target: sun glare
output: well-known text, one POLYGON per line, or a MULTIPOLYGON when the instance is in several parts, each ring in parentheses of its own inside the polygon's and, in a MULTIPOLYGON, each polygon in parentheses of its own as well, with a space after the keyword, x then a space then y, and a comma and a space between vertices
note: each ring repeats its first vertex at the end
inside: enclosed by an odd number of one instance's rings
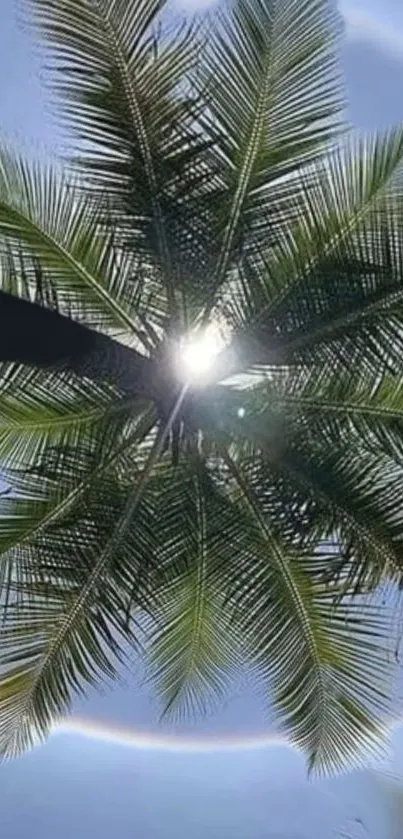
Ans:
POLYGON ((222 336, 217 326, 211 323, 203 332, 185 339, 181 343, 179 355, 181 377, 188 381, 201 381, 205 380, 212 369, 216 358, 219 352, 223 349, 224 343, 222 336))

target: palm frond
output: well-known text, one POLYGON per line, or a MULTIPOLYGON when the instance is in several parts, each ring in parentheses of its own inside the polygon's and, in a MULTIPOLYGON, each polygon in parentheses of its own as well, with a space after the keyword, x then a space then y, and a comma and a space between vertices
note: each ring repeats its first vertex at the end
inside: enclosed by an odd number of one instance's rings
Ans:
POLYGON ((120 657, 121 640, 132 636, 131 609, 147 607, 148 567, 152 565, 155 549, 153 529, 152 500, 147 498, 147 491, 161 457, 170 427, 180 406, 178 401, 167 421, 154 434, 154 426, 141 417, 133 432, 124 434, 120 422, 115 439, 110 424, 81 457, 76 445, 63 451, 59 446, 52 450, 46 449, 44 460, 21 474, 15 486, 32 491, 39 478, 43 500, 38 515, 32 523, 32 504, 22 523, 29 529, 14 528, 10 542, 9 518, 5 520, 5 552, 8 575, 3 577, 6 622, 1 634, 4 651, 2 681, 4 688, 4 700, 1 717, 0 746, 6 756, 16 754, 35 737, 44 736, 56 718, 66 711, 72 691, 83 690, 83 683, 91 684, 102 675, 115 675, 110 656, 120 657), (137 468, 130 462, 130 474, 118 470, 118 440, 125 456, 130 449, 138 454, 137 468), (83 472, 81 481, 76 485, 81 463, 83 472), (12 548, 17 548, 17 556, 9 555, 12 548))
POLYGON ((258 484, 250 471, 237 464, 231 456, 223 451, 223 457, 235 486, 238 510, 249 518, 250 551, 255 561, 238 564, 236 577, 232 575, 232 598, 238 600, 239 622, 252 660, 256 663, 258 679, 266 679, 288 737, 307 753, 311 770, 324 771, 342 768, 351 757, 360 760, 360 749, 376 750, 387 723, 390 701, 386 667, 390 645, 391 617, 363 599, 353 600, 347 587, 328 586, 323 580, 325 565, 321 559, 287 548, 277 534, 279 525, 264 512, 265 487, 258 484))
MULTIPOLYGON (((97 422, 86 435, 75 433, 65 434, 62 439, 53 440, 48 428, 42 433, 40 429, 32 436, 29 430, 15 446, 9 445, 5 452, 3 463, 3 478, 9 489, 0 497, 0 562, 3 570, 1 598, 9 600, 15 575, 19 576, 20 563, 24 567, 24 555, 35 558, 35 542, 51 525, 61 531, 66 517, 78 510, 92 487, 109 474, 113 466, 120 476, 124 454, 138 443, 144 441, 151 432, 156 418, 149 412, 145 412, 129 423, 123 416, 114 422, 97 422)), ((139 454, 139 469, 142 462, 139 454)))
MULTIPOLYGON (((294 546, 308 546, 309 550, 331 545, 332 554, 338 555, 344 571, 350 575, 350 582, 359 588, 374 587, 385 574, 400 582, 403 568, 403 523, 400 507, 401 461, 402 456, 399 402, 400 388, 383 378, 369 390, 360 376, 341 379, 315 376, 315 372, 297 375, 291 371, 254 387, 230 394, 220 391, 203 418, 203 427, 210 438, 234 448, 254 472, 264 491, 264 508, 277 523, 279 533, 294 546)), ((329 562, 327 577, 331 578, 333 565, 329 562)), ((336 555, 334 566, 337 572, 339 562, 336 555)))
POLYGON ((193 159, 199 152, 199 140, 192 127, 193 105, 182 82, 196 61, 198 40, 192 26, 172 27, 160 16, 165 4, 160 0, 96 0, 83 4, 75 0, 64 0, 60 3, 34 0, 30 5, 50 58, 52 89, 57 95, 63 120, 79 141, 74 163, 79 163, 85 174, 87 188, 106 198, 106 211, 111 213, 111 224, 127 234, 139 253, 144 252, 160 270, 160 277, 173 309, 175 301, 173 285, 174 273, 172 229, 180 204, 179 193, 188 196, 196 184, 193 159))
POLYGON ((240 257, 255 252, 259 242, 267 245, 297 188, 291 176, 310 160, 314 159, 334 134, 341 105, 340 88, 337 78, 335 49, 337 25, 328 3, 319 0, 300 2, 285 0, 239 0, 219 15, 219 21, 214 27, 203 65, 211 80, 208 98, 211 132, 216 136, 222 186, 219 222, 219 249, 215 270, 213 290, 220 288, 230 267, 240 257))
POLYGON ((147 403, 135 398, 124 398, 117 396, 115 388, 92 383, 89 379, 34 371, 27 372, 18 367, 14 379, 7 376, 7 366, 0 380, 0 455, 3 476, 7 470, 24 466, 28 469, 49 448, 77 447, 103 428, 109 427, 113 436, 113 427, 134 426, 146 411, 147 403))
POLYGON ((329 377, 326 370, 315 366, 311 369, 299 368, 279 372, 272 370, 265 382, 251 388, 247 394, 240 394, 238 402, 248 406, 248 432, 268 438, 268 431, 281 424, 281 433, 285 433, 285 425, 293 434, 293 428, 299 436, 303 427, 312 439, 322 437, 324 447, 332 448, 332 440, 337 447, 344 437, 352 447, 355 441, 360 450, 372 450, 398 461, 401 455, 403 410, 403 384, 400 376, 385 375, 365 376, 359 371, 334 371, 333 377, 329 377))
POLYGON ((316 187, 311 182, 305 192, 305 209, 299 204, 300 220, 296 226, 285 227, 282 241, 268 251, 265 266, 245 261, 238 296, 235 285, 231 289, 235 306, 228 300, 226 311, 233 320, 235 330, 234 349, 240 363, 264 363, 279 364, 301 362, 336 365, 345 364, 349 370, 357 364, 378 369, 380 364, 398 362, 400 351, 401 250, 399 233, 402 209, 400 184, 403 158, 403 131, 397 129, 364 141, 353 141, 331 156, 317 177, 316 187))
POLYGON ((199 456, 193 455, 185 466, 168 481, 160 479, 159 494, 160 524, 159 543, 166 546, 160 555, 162 575, 158 583, 159 598, 146 632, 150 638, 150 678, 162 702, 164 714, 176 715, 197 712, 202 713, 227 692, 233 675, 240 663, 241 640, 226 604, 226 598, 224 558, 236 524, 199 456))
MULTIPOLYGON (((47 304, 49 300, 61 311, 79 319, 84 317, 88 324, 113 330, 116 335, 128 333, 136 342, 144 343, 144 325, 136 315, 136 309, 141 307, 142 279, 138 257, 125 253, 110 233, 105 232, 99 207, 91 199, 82 197, 76 184, 68 183, 56 169, 25 161, 2 146, 0 150, 0 222, 3 289, 18 296, 27 296, 47 304)), ((152 311, 150 296, 147 305, 150 316, 152 311)))
MULTIPOLYGON (((144 498, 143 488, 160 447, 159 438, 152 447, 148 464, 137 476, 132 474, 130 492, 126 495, 125 485, 116 481, 117 451, 108 425, 108 439, 100 449, 99 445, 81 453, 76 446, 61 457, 60 447, 56 451, 56 461, 44 464, 21 476, 20 486, 31 491, 36 483, 36 497, 3 499, 10 509, 2 519, 0 546, 2 558, 8 565, 7 579, 3 579, 3 610, 6 621, 0 632, 3 650, 0 689, 1 728, 0 739, 2 753, 7 757, 16 754, 36 737, 44 736, 56 718, 66 710, 73 691, 82 691, 101 676, 117 675, 113 663, 121 659, 121 638, 132 639, 132 624, 127 622, 127 604, 129 593, 134 603, 143 607, 146 601, 147 565, 154 552, 152 520, 152 511, 144 498), (142 504, 134 535, 132 527, 134 512, 142 504), (77 483, 81 463, 83 468, 81 482, 77 483)), ((125 441, 124 452, 133 442, 133 437, 125 441)))

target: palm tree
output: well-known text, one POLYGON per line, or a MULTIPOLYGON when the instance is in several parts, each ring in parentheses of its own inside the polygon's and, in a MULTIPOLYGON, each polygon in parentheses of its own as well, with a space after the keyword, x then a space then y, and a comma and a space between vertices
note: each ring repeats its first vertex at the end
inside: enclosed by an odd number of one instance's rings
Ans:
POLYGON ((325 770, 345 764, 379 741, 390 703, 392 668, 388 603, 371 594, 382 580, 401 581, 403 568, 401 485, 403 398, 401 367, 403 315, 401 166, 403 159, 402 129, 362 140, 345 132, 338 62, 339 22, 326 0, 235 0, 206 20, 182 24, 160 0, 26 0, 29 19, 46 54, 47 74, 57 111, 65 130, 66 156, 55 166, 32 163, 0 147, 0 252, 2 264, 0 302, 0 459, 4 490, 0 499, 1 606, 0 744, 4 756, 12 755, 44 736, 56 719, 68 710, 72 695, 117 674, 128 651, 142 652, 167 714, 206 709, 230 688, 233 675, 243 667, 267 693, 289 738, 306 752, 311 767, 325 770))

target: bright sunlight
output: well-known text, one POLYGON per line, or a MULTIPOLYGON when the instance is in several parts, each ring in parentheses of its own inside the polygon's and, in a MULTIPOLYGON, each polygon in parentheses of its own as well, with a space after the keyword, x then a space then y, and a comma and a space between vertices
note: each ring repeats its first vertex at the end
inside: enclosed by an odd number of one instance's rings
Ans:
POLYGON ((224 341, 220 331, 216 324, 210 324, 206 329, 191 336, 184 339, 180 345, 179 356, 179 364, 180 376, 187 381, 197 381, 201 382, 205 381, 213 367, 216 358, 218 354, 224 347, 224 341))

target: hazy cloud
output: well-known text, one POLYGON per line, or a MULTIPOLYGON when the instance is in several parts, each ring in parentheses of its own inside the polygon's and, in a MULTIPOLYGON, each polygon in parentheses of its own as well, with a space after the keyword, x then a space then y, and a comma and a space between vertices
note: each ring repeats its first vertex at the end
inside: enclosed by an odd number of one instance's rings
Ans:
POLYGON ((348 0, 340 0, 339 7, 345 21, 347 37, 351 40, 362 40, 369 41, 382 51, 396 58, 403 60, 403 26, 398 22, 394 25, 381 20, 379 16, 372 11, 357 4, 348 2, 348 0))

